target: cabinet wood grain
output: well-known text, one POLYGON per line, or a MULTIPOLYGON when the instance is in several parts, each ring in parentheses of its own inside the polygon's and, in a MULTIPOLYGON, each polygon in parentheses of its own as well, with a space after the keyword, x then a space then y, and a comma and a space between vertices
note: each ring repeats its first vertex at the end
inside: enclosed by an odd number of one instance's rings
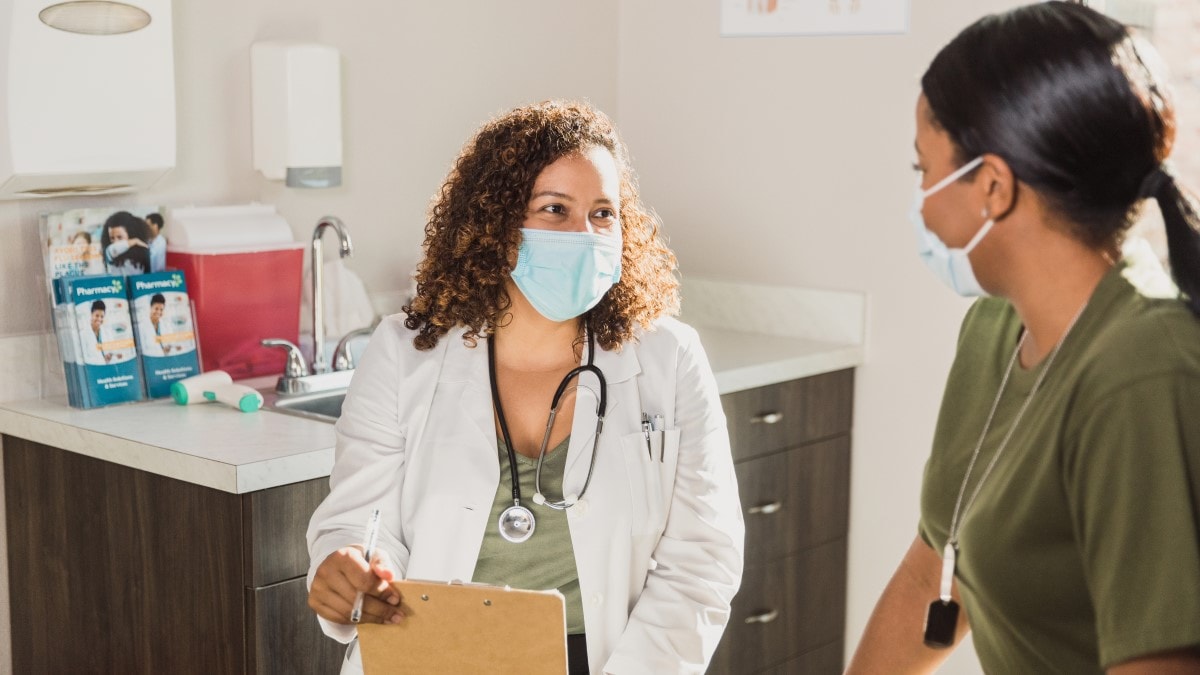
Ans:
POLYGON ((848 526, 848 488, 850 467, 849 436, 840 436, 783 452, 735 464, 746 527, 746 544, 745 559, 748 566, 779 558, 834 539, 845 537, 848 526))
POLYGON ((845 596, 846 540, 841 538, 793 556, 772 561, 766 564, 746 567, 742 586, 733 603, 730 622, 709 673, 755 673, 825 644, 842 639, 844 630, 845 596))
POLYGON ((325 636, 320 630, 312 612, 307 605, 307 588, 305 578, 299 578, 260 588, 246 589, 249 661, 245 672, 263 675, 291 675, 299 673, 337 673, 345 650, 345 646, 325 636))
POLYGON ((833 643, 820 647, 764 671, 764 673, 771 675, 808 675, 825 673, 837 674, 842 672, 843 654, 844 648, 842 639, 833 643))
POLYGON ((229 533, 240 533, 239 497, 8 436, 4 440, 4 471, 7 514, 13 669, 19 673, 240 673, 245 659, 240 547, 229 545, 229 533))
POLYGON ((710 675, 787 674, 835 675, 841 672, 844 631, 851 436, 854 370, 844 370, 724 395, 721 400, 728 420, 731 444, 746 523, 745 566, 741 588, 733 601, 731 620, 709 668, 710 675))
POLYGON ((721 400, 728 422, 732 450, 735 461, 744 460, 808 442, 849 432, 851 425, 853 390, 853 369, 834 372, 724 395, 721 400))
POLYGON ((308 574, 309 559, 305 537, 309 519, 316 508, 329 492, 328 479, 318 479, 249 493, 242 496, 244 507, 242 521, 244 538, 246 586, 258 587, 308 574))
POLYGON ((169 673, 173 675, 228 673, 337 673, 344 647, 323 635, 306 601, 307 548, 303 537, 310 514, 328 490, 326 478, 240 495, 218 491, 9 436, 3 436, 14 673, 169 673))

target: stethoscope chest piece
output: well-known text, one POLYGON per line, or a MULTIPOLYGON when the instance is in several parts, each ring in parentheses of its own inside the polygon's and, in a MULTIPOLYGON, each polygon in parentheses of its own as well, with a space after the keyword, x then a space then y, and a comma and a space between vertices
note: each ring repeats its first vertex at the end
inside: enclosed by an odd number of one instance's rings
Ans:
POLYGON ((527 508, 516 503, 504 510, 500 515, 498 521, 498 528, 501 535, 505 540, 514 543, 523 543, 531 537, 536 525, 533 513, 527 508))

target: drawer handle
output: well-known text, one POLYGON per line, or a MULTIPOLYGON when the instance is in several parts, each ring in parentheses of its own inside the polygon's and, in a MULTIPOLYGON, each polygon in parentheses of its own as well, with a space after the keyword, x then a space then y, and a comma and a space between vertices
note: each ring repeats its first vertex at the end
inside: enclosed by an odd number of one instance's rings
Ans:
POLYGON ((769 503, 753 506, 748 509, 747 512, 752 515, 769 515, 781 510, 783 505, 781 501, 775 501, 769 503))
POLYGON ((770 412, 761 414, 751 417, 750 422, 754 424, 760 423, 769 425, 779 423, 783 418, 783 414, 779 412, 770 412))
POLYGON ((772 622, 779 616, 779 612, 777 609, 773 609, 766 612, 744 618, 744 623, 750 625, 758 623, 759 624, 764 624, 772 622))

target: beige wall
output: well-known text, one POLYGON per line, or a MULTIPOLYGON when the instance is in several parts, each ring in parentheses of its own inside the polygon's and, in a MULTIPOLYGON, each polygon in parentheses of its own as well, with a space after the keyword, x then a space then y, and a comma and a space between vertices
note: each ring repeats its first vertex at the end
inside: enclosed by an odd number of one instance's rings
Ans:
POLYGON ((426 207, 465 139, 489 115, 521 103, 553 97, 586 97, 603 109, 616 110, 617 2, 565 3, 549 0, 422 2, 363 1, 338 5, 312 0, 174 2, 178 140, 178 167, 151 190, 134 195, 0 203, 0 274, 0 339, 49 331, 49 312, 42 294, 28 281, 43 276, 38 250, 37 215, 43 211, 93 205, 141 203, 175 205, 227 204, 257 200, 277 205, 301 240, 306 242, 319 216, 329 213, 340 216, 349 227, 361 252, 350 264, 372 292, 403 289, 419 252, 426 207), (268 182, 251 169, 251 119, 249 91, 249 49, 255 40, 284 38, 318 41, 342 50, 344 130, 344 186, 336 189, 308 191, 284 188, 281 182, 268 182))
MULTIPOLYGON (((876 598, 915 532, 920 475, 964 303, 939 286, 916 259, 906 214, 912 195, 912 112, 920 73, 939 45, 981 13, 1015 4, 1013 0, 914 2, 909 35, 865 37, 719 38, 717 1, 675 0, 399 2, 318 3, 313 0, 175 2, 179 143, 177 169, 152 191, 132 196, 0 203, 0 321, 0 355, 45 341, 34 337, 50 328, 41 289, 25 280, 41 277, 35 221, 39 212, 88 204, 161 203, 172 205, 261 201, 278 205, 303 240, 320 214, 335 213, 349 225, 361 253, 350 263, 373 292, 402 290, 418 253, 425 207, 463 141, 487 115, 519 103, 554 96, 586 97, 618 118, 634 157, 646 199, 661 215, 685 274, 762 283, 865 291, 871 300, 866 364, 859 371, 855 420, 847 647, 853 648, 876 598), (301 192, 269 183, 251 170, 248 54, 252 41, 275 38, 312 39, 342 49, 344 86, 345 187, 301 192)), ((944 672, 978 673, 970 651, 958 653, 944 672)), ((0 398, 36 396, 7 385, 0 398)))
MULTIPOLYGON (((618 117, 637 164, 646 199, 661 214, 685 274, 776 284, 865 291, 870 300, 866 363, 858 372, 853 447, 847 649, 853 649, 878 595, 916 533, 920 478, 965 302, 941 286, 918 262, 907 214, 913 194, 913 111, 921 73, 940 45, 981 14, 1015 5, 1012 0, 927 0, 912 3, 911 30, 907 35, 861 37, 719 38, 718 2, 625 0, 621 3, 618 117)), ((970 650, 960 650, 942 672, 973 673, 979 669, 970 650)))
MULTIPOLYGON (((338 4, 311 0, 190 0, 174 2, 178 143, 177 168, 150 191, 132 195, 0 203, 0 295, 0 401, 65 393, 60 369, 40 363, 56 352, 44 335, 51 330, 37 230, 39 213, 87 205, 162 204, 173 206, 243 203, 255 200, 276 205, 292 225, 298 239, 305 242, 320 215, 339 215, 351 230, 359 253, 349 264, 373 292, 403 290, 418 256, 427 205, 468 134, 492 114, 521 103, 556 97, 585 97, 605 110, 616 110, 617 2, 575 3, 546 0, 396 2, 377 0, 338 4), (316 40, 342 50, 344 133, 344 187, 330 190, 300 191, 267 181, 251 169, 250 44, 258 39, 316 40)), ((0 674, 10 672, 7 580, 2 516, 0 507, 0 674)))

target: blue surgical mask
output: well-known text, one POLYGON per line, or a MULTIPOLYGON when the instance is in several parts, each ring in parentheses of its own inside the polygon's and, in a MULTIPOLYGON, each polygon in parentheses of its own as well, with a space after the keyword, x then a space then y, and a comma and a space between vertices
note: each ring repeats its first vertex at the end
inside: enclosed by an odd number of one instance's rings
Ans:
POLYGON ((924 200, 941 190, 982 163, 982 155, 964 165, 929 189, 923 191, 918 183, 910 218, 916 230, 918 254, 929 269, 944 283, 960 295, 969 297, 989 295, 980 285, 972 269, 969 254, 979 243, 994 225, 994 220, 989 218, 964 248, 948 248, 924 223, 922 212, 924 200))
POLYGON ((609 289, 619 281, 621 270, 622 241, 619 235, 603 235, 586 232, 564 232, 523 228, 516 264, 511 275, 516 285, 537 311, 548 319, 559 322, 578 317, 598 304, 609 289))

